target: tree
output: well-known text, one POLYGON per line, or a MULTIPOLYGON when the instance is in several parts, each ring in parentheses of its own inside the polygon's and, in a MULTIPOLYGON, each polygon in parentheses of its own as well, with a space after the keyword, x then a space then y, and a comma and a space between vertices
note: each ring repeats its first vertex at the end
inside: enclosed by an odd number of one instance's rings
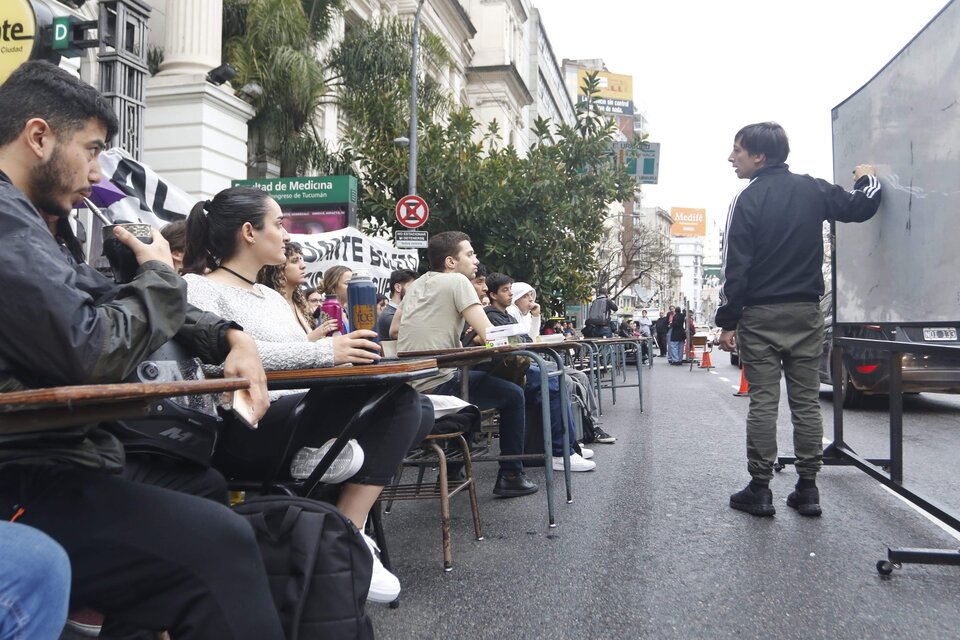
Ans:
MULTIPOLYGON (((429 232, 466 231, 486 266, 532 284, 547 309, 560 310, 565 300, 582 300, 592 288, 596 265, 594 246, 600 241, 607 202, 633 197, 636 181, 617 165, 611 149, 617 127, 599 111, 594 97, 599 88, 595 73, 585 88, 588 97, 578 105, 575 125, 556 125, 542 119, 535 122, 535 141, 524 158, 512 146, 502 147, 496 121, 484 132, 466 107, 450 110, 451 99, 443 93, 443 88, 424 72, 418 114, 420 122, 417 190, 430 204, 429 232)), ((366 229, 387 230, 398 227, 394 215, 395 202, 407 192, 408 152, 392 143, 393 138, 406 134, 409 120, 410 25, 395 20, 355 27, 328 59, 330 85, 338 87, 338 103, 348 123, 345 146, 328 156, 331 165, 350 157, 361 184, 360 220, 366 229)), ((419 69, 442 68, 448 60, 440 42, 425 30, 419 69)))
POLYGON ((601 243, 598 253, 598 266, 595 283, 597 288, 604 288, 608 290, 612 299, 618 297, 634 285, 643 282, 648 282, 660 286, 667 285, 663 281, 664 265, 672 265, 673 255, 670 245, 656 230, 643 223, 633 227, 630 237, 625 237, 629 231, 621 229, 616 233, 608 234, 601 243))
POLYGON ((281 176, 303 175, 325 151, 321 135, 314 125, 314 118, 326 90, 323 65, 316 59, 316 48, 329 31, 333 17, 342 4, 342 0, 225 0, 223 27, 223 60, 238 69, 234 84, 248 88, 256 113, 249 125, 257 159, 276 158, 279 162, 281 176))

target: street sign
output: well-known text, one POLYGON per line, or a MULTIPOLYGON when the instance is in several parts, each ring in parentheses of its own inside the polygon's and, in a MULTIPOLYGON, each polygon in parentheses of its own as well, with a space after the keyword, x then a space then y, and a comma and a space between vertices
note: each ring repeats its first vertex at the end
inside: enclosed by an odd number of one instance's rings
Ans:
POLYGON ((423 198, 415 195, 403 196, 397 203, 396 208, 396 216, 401 225, 410 229, 414 229, 419 227, 426 223, 429 213, 429 207, 423 198))
POLYGON ((651 142, 645 143, 643 148, 638 153, 634 153, 630 146, 633 143, 625 142, 614 142, 613 149, 619 162, 625 165, 628 174, 634 175, 641 184, 658 184, 660 147, 660 143, 651 142))
POLYGON ((423 230, 412 230, 407 229, 395 231, 394 235, 395 245, 398 249, 426 249, 428 246, 429 235, 427 231, 423 230))
POLYGON ((53 18, 52 25, 51 49, 65 57, 79 57, 84 55, 84 49, 100 46, 99 39, 95 33, 98 28, 98 20, 82 21, 75 16, 69 16, 61 16, 53 18))

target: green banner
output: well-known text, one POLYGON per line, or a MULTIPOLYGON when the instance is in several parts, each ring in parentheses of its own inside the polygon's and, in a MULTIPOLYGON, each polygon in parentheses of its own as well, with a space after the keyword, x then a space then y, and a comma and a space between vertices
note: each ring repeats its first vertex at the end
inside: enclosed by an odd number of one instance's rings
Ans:
POLYGON ((354 176, 315 176, 313 177, 302 177, 248 180, 233 180, 230 186, 243 186, 257 188, 267 192, 280 206, 289 206, 327 204, 357 204, 358 183, 354 176))

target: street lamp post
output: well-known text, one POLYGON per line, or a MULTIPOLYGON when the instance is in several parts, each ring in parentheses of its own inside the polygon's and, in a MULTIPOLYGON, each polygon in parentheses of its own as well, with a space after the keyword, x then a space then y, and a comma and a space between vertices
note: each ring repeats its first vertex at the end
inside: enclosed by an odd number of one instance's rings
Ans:
POLYGON ((418 67, 419 27, 421 13, 425 0, 419 0, 413 26, 412 47, 411 82, 410 115, 409 158, 408 195, 416 195, 417 155, 417 107, 418 85, 418 67))

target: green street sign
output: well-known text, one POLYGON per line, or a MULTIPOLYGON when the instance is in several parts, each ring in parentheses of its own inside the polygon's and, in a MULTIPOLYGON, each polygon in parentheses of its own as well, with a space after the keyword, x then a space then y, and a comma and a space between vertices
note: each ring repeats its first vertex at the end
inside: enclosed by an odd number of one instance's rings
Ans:
POLYGON ((59 16, 53 18, 50 28, 51 49, 65 57, 78 57, 84 54, 84 49, 99 46, 99 40, 97 36, 91 33, 96 31, 98 24, 97 20, 83 21, 75 16, 59 16))
POLYGON ((354 176, 315 176, 313 177, 302 177, 250 180, 233 180, 230 186, 243 186, 257 188, 267 192, 280 206, 291 206, 325 204, 351 204, 355 206, 358 201, 358 183, 354 176))
POLYGON ((52 44, 52 49, 57 50, 64 50, 69 46, 71 33, 70 16, 62 16, 53 18, 52 33, 53 33, 52 44))
POLYGON ((657 184, 658 180, 659 161, 660 151, 660 143, 648 143, 643 151, 641 151, 639 157, 627 158, 625 163, 628 174, 636 176, 638 180, 641 184, 657 184))

